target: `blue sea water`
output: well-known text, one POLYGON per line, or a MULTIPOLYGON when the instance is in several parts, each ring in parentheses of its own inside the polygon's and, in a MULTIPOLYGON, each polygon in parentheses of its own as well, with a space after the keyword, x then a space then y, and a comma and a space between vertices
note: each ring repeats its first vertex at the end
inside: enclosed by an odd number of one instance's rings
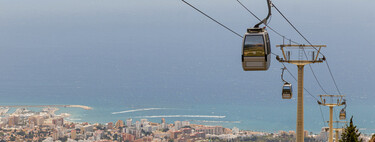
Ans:
MULTIPOLYGON (((247 130, 274 132, 281 130, 295 130, 296 110, 296 100, 281 100, 281 65, 272 57, 272 66, 267 72, 242 72, 240 59, 242 39, 224 29, 198 13, 180 1, 172 0, 159 0, 155 2, 144 0, 114 0, 110 2, 95 0, 76 0, 54 1, 39 0, 29 1, 23 0, 21 5, 20 1, 3 1, 0 16, 0 63, 0 105, 77 104, 91 106, 94 110, 86 110, 71 108, 61 108, 60 112, 67 112, 73 114, 69 119, 80 122, 104 123, 131 118, 135 120, 149 116, 165 116, 167 121, 171 123, 176 120, 196 120, 191 123, 203 123, 209 125, 220 125, 231 128, 236 127, 247 130), (151 110, 112 114, 111 113, 148 108, 163 108, 151 110), (166 117, 171 115, 180 117, 166 117)), ((375 21, 373 5, 375 1, 367 0, 355 2, 348 0, 335 0, 327 2, 323 0, 309 1, 273 1, 309 40, 315 44, 328 44, 323 50, 341 92, 346 95, 348 106, 347 111, 349 117, 353 115, 355 124, 365 133, 373 133, 375 128, 374 121, 375 115, 373 101, 375 64, 372 59, 375 45, 373 38, 375 34, 373 27, 375 21)), ((190 2, 239 33, 243 33, 257 22, 235 1, 192 0, 190 2)), ((314 98, 305 91, 305 129, 317 133, 328 119, 328 108, 318 106, 314 98)), ((315 73, 326 91, 331 94, 338 94, 325 63, 312 65, 315 73)), ((270 25, 291 39, 304 43, 302 38, 274 11, 270 25)), ((305 88, 315 96, 324 93, 315 81, 310 68, 305 67, 305 88)), ((264 15, 266 6, 262 1, 242 1, 258 15, 264 15)), ((274 45, 282 43, 282 39, 274 33, 270 32, 273 53, 282 54, 274 45)), ((291 72, 296 76, 296 67, 287 65, 291 72)), ((286 79, 295 85, 297 83, 287 74, 286 79)), ((160 122, 160 118, 147 118, 151 121, 160 122)), ((335 115, 342 108, 336 108, 335 115)))
MULTIPOLYGON (((66 120, 76 122, 105 123, 132 118, 134 122, 140 119, 145 118, 153 122, 160 122, 161 118, 165 118, 168 123, 174 123, 174 121, 191 121, 191 123, 209 125, 217 125, 229 128, 237 127, 244 130, 262 131, 269 132, 277 132, 280 130, 295 130, 296 114, 296 100, 290 100, 280 103, 269 104, 265 102, 242 102, 239 100, 234 103, 230 101, 215 99, 219 103, 210 103, 206 104, 202 103, 166 103, 174 101, 168 101, 161 103, 162 101, 155 99, 123 101, 123 99, 110 98, 110 103, 106 104, 99 99, 95 101, 90 100, 83 104, 93 107, 93 110, 85 110, 78 108, 62 108, 56 113, 69 113, 73 115, 66 120)), ((323 123, 320 113, 319 107, 313 103, 307 103, 305 106, 305 129, 313 132, 318 133, 322 127, 328 125, 323 123)), ((356 124, 361 128, 361 132, 368 133, 372 133, 374 128, 370 125, 375 122, 369 118, 375 117, 365 111, 361 111, 355 115, 356 124)), ((352 107, 348 108, 348 116, 352 115, 353 110, 361 110, 362 106, 355 105, 359 108, 352 107)), ((39 105, 40 103, 24 103, 1 103, 11 105, 18 104, 39 105)), ((328 119, 328 109, 322 107, 326 122, 328 119)), ((62 102, 70 102, 64 104, 78 104, 73 101, 63 100, 59 100, 62 102)), ((57 104, 53 103, 42 103, 43 104, 57 104)), ((373 104, 370 108, 375 108, 373 104)), ((65 103, 56 103, 63 104, 65 103)))

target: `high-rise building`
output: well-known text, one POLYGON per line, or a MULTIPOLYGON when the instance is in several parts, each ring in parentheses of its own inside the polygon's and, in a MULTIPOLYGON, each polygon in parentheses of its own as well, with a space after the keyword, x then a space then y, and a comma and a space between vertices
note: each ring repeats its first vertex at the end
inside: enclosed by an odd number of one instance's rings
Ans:
POLYGON ((138 121, 137 120, 135 124, 136 126, 136 130, 140 130, 141 128, 141 123, 138 121))
POLYGON ((132 123, 132 119, 131 118, 126 120, 126 125, 127 127, 131 127, 132 123))
POLYGON ((166 123, 162 123, 161 126, 162 129, 164 129, 168 128, 168 125, 166 123))
POLYGON ((175 121, 175 129, 178 130, 182 128, 182 122, 180 121, 175 121))
POLYGON ((19 117, 18 115, 13 115, 9 117, 8 121, 8 125, 11 127, 15 126, 17 123, 18 125, 19 117))

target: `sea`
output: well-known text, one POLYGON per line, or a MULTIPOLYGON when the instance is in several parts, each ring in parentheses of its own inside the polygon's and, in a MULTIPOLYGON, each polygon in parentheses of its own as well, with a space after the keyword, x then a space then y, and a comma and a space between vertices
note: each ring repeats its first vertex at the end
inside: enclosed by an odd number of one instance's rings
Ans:
MULTIPOLYGON (((242 38, 217 24, 181 1, 173 0, 114 0, 110 2, 97 0, 72 0, 56 1, 36 0, 32 1, 22 0, 20 1, 3 1, 0 15, 0 105, 84 105, 92 107, 92 111, 78 108, 62 108, 56 113, 68 113, 73 114, 65 120, 76 122, 105 123, 132 118, 134 122, 144 118, 154 122, 160 122, 163 117, 169 123, 176 121, 189 121, 195 124, 216 125, 231 128, 235 127, 245 130, 259 131, 275 133, 281 130, 292 131, 296 130, 297 90, 297 83, 287 71, 283 78, 294 86, 293 99, 283 100, 281 96, 281 71, 282 65, 272 55, 271 66, 268 71, 244 72, 241 66, 241 54, 242 38)), ((347 101, 347 122, 353 115, 353 122, 361 132, 370 134, 375 132, 375 87, 374 38, 375 12, 375 1, 371 0, 354 1, 350 0, 322 0, 306 1, 293 0, 289 1, 272 1, 311 43, 328 45, 321 51, 327 60, 323 63, 306 65, 304 75, 304 121, 305 129, 314 133, 319 133, 322 127, 326 127, 329 116, 328 107, 318 105, 317 100, 321 94, 344 95, 347 101)), ((235 1, 219 0, 189 0, 189 2, 210 16, 241 35, 249 28, 256 24, 257 20, 235 1)), ((288 42, 289 38, 302 44, 308 44, 274 9, 269 25, 285 36, 284 39, 277 34, 269 30, 273 54, 283 55, 276 45, 288 42)), ((261 17, 266 15, 266 1, 242 1, 248 8, 261 17)), ((343 106, 335 107, 333 121, 338 120, 338 115, 343 106)), ((294 65, 286 64, 292 74, 297 77, 297 69, 294 65)), ((334 124, 336 128, 345 124, 334 124)), ((291 55, 299 55, 298 50, 291 55)), ((311 50, 307 56, 313 55, 311 50)))

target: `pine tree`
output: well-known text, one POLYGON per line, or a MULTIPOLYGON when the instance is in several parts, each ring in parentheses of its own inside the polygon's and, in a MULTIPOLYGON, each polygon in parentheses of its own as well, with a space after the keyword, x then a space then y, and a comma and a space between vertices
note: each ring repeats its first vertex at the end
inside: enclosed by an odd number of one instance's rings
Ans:
POLYGON ((353 115, 350 120, 350 122, 349 127, 347 124, 345 129, 341 136, 343 137, 341 138, 340 142, 361 142, 364 140, 360 139, 359 140, 359 136, 362 134, 358 132, 357 126, 354 126, 353 123, 352 118, 353 120, 353 115))

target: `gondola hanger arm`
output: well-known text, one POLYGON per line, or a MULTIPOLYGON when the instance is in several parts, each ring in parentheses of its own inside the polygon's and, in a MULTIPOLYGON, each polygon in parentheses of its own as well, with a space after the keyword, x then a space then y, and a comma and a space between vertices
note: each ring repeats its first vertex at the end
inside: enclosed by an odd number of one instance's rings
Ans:
POLYGON ((256 28, 260 28, 258 27, 262 24, 267 25, 267 21, 272 14, 271 15, 271 10, 272 4, 271 0, 267 0, 268 10, 268 14, 266 18, 265 18, 253 27, 256 28))
POLYGON ((286 68, 287 67, 283 67, 282 69, 281 67, 282 71, 281 78, 284 83, 289 83, 283 79, 284 71, 286 68))

